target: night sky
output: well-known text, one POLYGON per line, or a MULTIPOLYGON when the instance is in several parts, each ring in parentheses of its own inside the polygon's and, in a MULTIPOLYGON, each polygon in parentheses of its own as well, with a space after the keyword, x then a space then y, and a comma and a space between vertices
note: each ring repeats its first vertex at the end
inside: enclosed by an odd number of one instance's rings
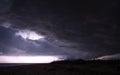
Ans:
POLYGON ((26 55, 31 56, 39 55, 56 56, 64 56, 68 58, 69 59, 94 59, 103 56, 110 56, 112 59, 112 56, 120 59, 120 32, 119 11, 120 7, 119 0, 88 0, 82 0, 76 1, 72 0, 72 1, 68 0, 64 1, 60 0, 52 0, 48 1, 44 0, 0 0, 0 54, 1 56, 5 55, 9 56, 10 55, 17 55, 22 56, 26 55))

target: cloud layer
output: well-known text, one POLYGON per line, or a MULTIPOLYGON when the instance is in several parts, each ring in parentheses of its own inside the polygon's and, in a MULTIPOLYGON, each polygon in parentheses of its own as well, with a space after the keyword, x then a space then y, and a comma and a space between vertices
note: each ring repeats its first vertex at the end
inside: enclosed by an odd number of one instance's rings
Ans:
MULTIPOLYGON (((4 5, 0 5, 4 7, 4 12, 5 13, 1 12, 0 23, 6 27, 9 27, 9 25, 5 25, 10 22, 10 26, 15 29, 22 30, 26 29, 34 31, 43 35, 47 37, 47 41, 48 41, 54 45, 55 44, 59 47, 63 49, 65 49, 64 48, 68 50, 72 53, 71 51, 78 53, 79 56, 82 56, 82 52, 85 57, 95 57, 105 55, 117 53, 120 53, 120 45, 119 47, 120 41, 119 37, 120 39, 119 33, 120 35, 119 27, 120 29, 119 22, 117 16, 119 16, 118 12, 119 7, 120 9, 118 0, 110 1, 92 1, 86 0, 88 1, 74 2, 68 1, 70 2, 63 1, 65 2, 59 1, 45 1, 33 0, 15 0, 9 1, 11 0, 6 0, 6 2, 2 2, 5 0, 1 0, 3 1, 0 3, 4 3, 4 5)), ((1 9, 3 10, 3 8, 0 8, 1 9)))

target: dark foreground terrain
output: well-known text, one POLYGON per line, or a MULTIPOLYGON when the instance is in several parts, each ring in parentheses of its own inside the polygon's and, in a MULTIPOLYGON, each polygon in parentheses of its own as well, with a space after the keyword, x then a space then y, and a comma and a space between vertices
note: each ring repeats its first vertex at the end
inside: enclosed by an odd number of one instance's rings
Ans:
POLYGON ((17 66, 1 66, 0 69, 0 75, 120 75, 120 61, 85 61, 78 60, 74 61, 66 61, 54 62, 50 64, 36 64, 17 66))

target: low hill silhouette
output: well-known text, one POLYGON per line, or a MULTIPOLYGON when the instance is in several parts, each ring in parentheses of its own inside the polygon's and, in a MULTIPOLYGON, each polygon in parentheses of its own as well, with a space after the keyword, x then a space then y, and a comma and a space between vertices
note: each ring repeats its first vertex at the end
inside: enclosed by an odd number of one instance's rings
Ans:
POLYGON ((30 64, 15 66, 3 66, 5 67, 1 66, 0 69, 0 75, 120 75, 119 68, 120 70, 120 62, 119 60, 113 61, 109 60, 108 62, 108 60, 104 61, 98 60, 91 60, 87 61, 81 60, 67 60, 63 61, 58 61, 48 64, 30 64))

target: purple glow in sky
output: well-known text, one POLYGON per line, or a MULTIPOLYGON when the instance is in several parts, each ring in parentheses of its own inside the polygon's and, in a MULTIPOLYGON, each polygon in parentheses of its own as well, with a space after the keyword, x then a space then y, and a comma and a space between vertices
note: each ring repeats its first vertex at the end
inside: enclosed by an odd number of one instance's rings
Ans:
POLYGON ((59 59, 62 57, 58 56, 0 56, 0 63, 50 63, 54 61, 58 61, 63 60, 65 59, 59 59))

